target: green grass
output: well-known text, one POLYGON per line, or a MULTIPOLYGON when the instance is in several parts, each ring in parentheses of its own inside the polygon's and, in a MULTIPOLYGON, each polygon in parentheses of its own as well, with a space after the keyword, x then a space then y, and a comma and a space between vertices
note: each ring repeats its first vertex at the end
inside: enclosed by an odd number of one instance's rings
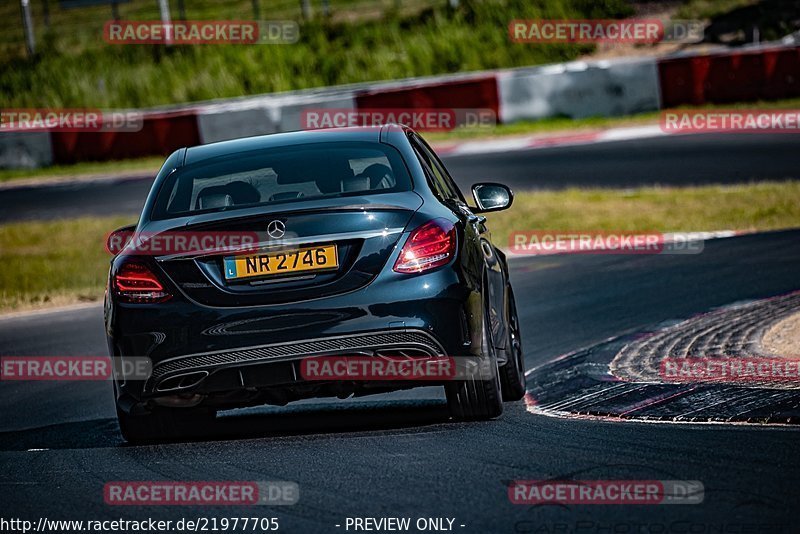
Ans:
POLYGON ((569 189, 562 191, 522 192, 516 195, 511 210, 488 215, 490 227, 496 243, 507 247, 512 232, 541 230, 636 231, 670 232, 681 231, 744 230, 770 230, 784 228, 800 227, 800 181, 766 182, 743 185, 669 188, 665 187, 653 187, 624 190, 590 189, 569 189))
POLYGON ((754 28, 758 28, 760 41, 775 41, 798 30, 798 16, 800 16, 800 4, 786 0, 687 0, 675 13, 674 19, 699 19, 712 23, 705 35, 706 42, 743 43, 747 34, 754 28))
POLYGON ((4 266, 0 271, 0 311, 16 310, 101 300, 111 257, 105 250, 105 236, 114 229, 133 222, 129 217, 110 217, 106 218, 87 218, 42 222, 25 222, 0 225, 0 262, 4 266))
MULTIPOLYGON (((567 44, 536 45, 511 42, 506 29, 512 18, 621 18, 633 13, 626 0, 462 0, 459 10, 448 9, 446 0, 416 1, 400 0, 410 8, 397 12, 389 8, 378 9, 377 17, 365 18, 361 13, 370 11, 365 2, 333 2, 334 12, 343 14, 330 20, 316 19, 301 24, 299 42, 291 45, 207 45, 166 47, 157 45, 107 45, 102 38, 103 23, 108 19, 109 7, 64 11, 51 1, 51 30, 40 37, 38 56, 30 60, 23 53, 18 2, 3 3, 0 7, 0 32, 5 44, 0 47, 0 107, 48 107, 137 108, 322 86, 565 61, 592 51, 592 46, 567 44)), ((206 0, 187 4, 189 18, 252 19, 251 2, 227 0, 217 3, 206 0)), ((120 6, 122 19, 145 20, 158 19, 155 0, 135 0, 120 6)), ((298 13, 283 2, 267 13, 264 1, 263 18, 298 18, 298 13)), ((175 2, 171 2, 175 18, 175 2)))
MULTIPOLYGON (((591 45, 511 43, 506 30, 511 19, 625 18, 634 14, 630 0, 462 0, 459 9, 449 9, 447 0, 331 0, 332 17, 322 17, 320 2, 314 2, 316 18, 303 22, 298 0, 260 0, 260 19, 300 21, 300 41, 291 45, 199 45, 195 46, 109 45, 103 39, 103 26, 112 13, 108 5, 63 10, 55 0, 48 0, 50 25, 44 25, 43 0, 31 0, 38 53, 31 59, 26 53, 18 0, 0 2, 0 108, 29 107, 137 108, 341 84, 568 61, 592 52, 591 45)), ((254 18, 252 0, 185 0, 187 19, 246 20, 254 18)), ((677 18, 714 18, 757 2, 753 0, 689 0, 678 10, 677 18)), ((776 38, 793 30, 794 11, 776 12, 777 0, 764 0, 758 3, 762 39, 776 38)), ((122 20, 159 20, 156 0, 133 0, 118 6, 122 20)), ((172 20, 179 20, 178 1, 170 2, 172 20)), ((736 27, 747 27, 751 21, 737 19, 736 27)))
POLYGON ((675 19, 711 19, 739 8, 753 5, 759 3, 759 0, 688 0, 678 9, 675 19))
MULTIPOLYGON (((505 248, 511 231, 556 230, 681 231, 738 229, 743 230, 765 230, 800 227, 800 181, 743 185, 676 188, 644 188, 629 190, 593 189, 518 193, 512 209, 488 216, 495 242, 505 248)), ((110 217, 41 222, 25 222, 0 225, 0 312, 43 307, 102 299, 110 257, 104 248, 105 237, 109 231, 134 221, 124 217, 110 217)))

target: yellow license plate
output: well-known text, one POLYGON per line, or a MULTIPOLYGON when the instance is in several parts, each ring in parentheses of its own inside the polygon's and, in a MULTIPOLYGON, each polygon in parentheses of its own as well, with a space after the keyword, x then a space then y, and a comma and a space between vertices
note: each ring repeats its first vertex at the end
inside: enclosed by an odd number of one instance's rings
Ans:
POLYGON ((233 256, 224 258, 225 278, 229 280, 261 276, 267 276, 338 268, 337 246, 333 245, 326 245, 295 250, 248 256, 233 256))

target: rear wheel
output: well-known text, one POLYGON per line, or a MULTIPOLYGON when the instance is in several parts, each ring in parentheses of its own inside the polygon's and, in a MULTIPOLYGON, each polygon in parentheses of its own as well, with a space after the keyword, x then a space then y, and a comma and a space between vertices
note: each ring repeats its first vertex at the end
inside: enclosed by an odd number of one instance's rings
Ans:
POLYGON ((181 409, 171 408, 155 408, 149 414, 133 415, 129 414, 117 407, 117 414, 120 431, 124 439, 131 443, 137 443, 161 441, 190 437, 194 435, 201 429, 215 418, 216 413, 212 410, 192 408, 181 409))
POLYGON ((481 356, 469 370, 470 376, 465 380, 451 382, 446 385, 446 393, 451 416, 457 420, 485 420, 494 418, 500 415, 503 409, 500 377, 495 352, 489 337, 489 324, 488 319, 484 313, 481 356))
POLYGON ((508 307, 508 337, 506 347, 507 362, 499 368, 502 387, 503 401, 517 401, 522 399, 526 392, 526 381, 524 365, 524 356, 522 348, 519 319, 517 313, 513 292, 509 286, 508 307))

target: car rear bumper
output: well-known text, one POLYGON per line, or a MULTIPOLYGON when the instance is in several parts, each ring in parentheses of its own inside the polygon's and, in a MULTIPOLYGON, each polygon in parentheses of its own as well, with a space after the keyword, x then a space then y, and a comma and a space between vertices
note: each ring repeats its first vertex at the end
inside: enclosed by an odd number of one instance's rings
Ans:
POLYGON ((404 355, 410 357, 427 357, 445 355, 445 351, 432 335, 422 330, 397 329, 365 334, 355 334, 314 339, 295 342, 288 342, 174 357, 154 364, 150 379, 145 382, 144 394, 176 393, 190 388, 196 391, 209 392, 294 382, 301 380, 297 364, 304 358, 326 355, 363 355, 379 357, 383 355, 404 355), (260 371, 283 370, 265 384, 260 371), (292 363, 288 366, 273 366, 269 369, 263 368, 263 364, 292 363))
MULTIPOLYGON (((197 304, 180 295, 167 302, 154 305, 133 305, 110 301, 107 305, 106 326, 111 354, 122 358, 147 356, 153 362, 149 380, 118 381, 118 398, 126 398, 122 408, 160 397, 180 395, 227 396, 231 405, 264 403, 255 392, 268 388, 291 390, 288 400, 320 395, 337 394, 336 385, 323 392, 319 383, 307 384, 300 375, 299 368, 302 358, 324 355, 404 355, 417 357, 475 355, 480 354, 481 300, 479 288, 468 290, 453 270, 442 269, 429 274, 405 277, 388 284, 376 283, 353 293, 286 305, 239 308, 213 308, 197 304)), ((412 384, 394 385, 378 384, 385 389, 398 389, 412 384)), ((280 403, 281 398, 266 400, 280 403)))

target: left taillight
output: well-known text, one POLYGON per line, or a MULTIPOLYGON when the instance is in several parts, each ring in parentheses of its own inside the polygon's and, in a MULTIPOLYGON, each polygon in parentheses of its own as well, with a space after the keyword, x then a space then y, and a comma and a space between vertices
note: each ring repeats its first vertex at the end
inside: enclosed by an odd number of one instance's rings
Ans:
POLYGON ((115 294, 121 301, 131 303, 150 303, 167 301, 172 295, 166 291, 156 275, 145 263, 134 261, 127 261, 119 266, 112 278, 112 284, 115 294))
POLYGON ((456 250, 456 230, 454 224, 445 219, 439 218, 430 221, 414 230, 409 236, 394 266, 394 271, 402 273, 419 273, 448 263, 455 254, 456 250))

